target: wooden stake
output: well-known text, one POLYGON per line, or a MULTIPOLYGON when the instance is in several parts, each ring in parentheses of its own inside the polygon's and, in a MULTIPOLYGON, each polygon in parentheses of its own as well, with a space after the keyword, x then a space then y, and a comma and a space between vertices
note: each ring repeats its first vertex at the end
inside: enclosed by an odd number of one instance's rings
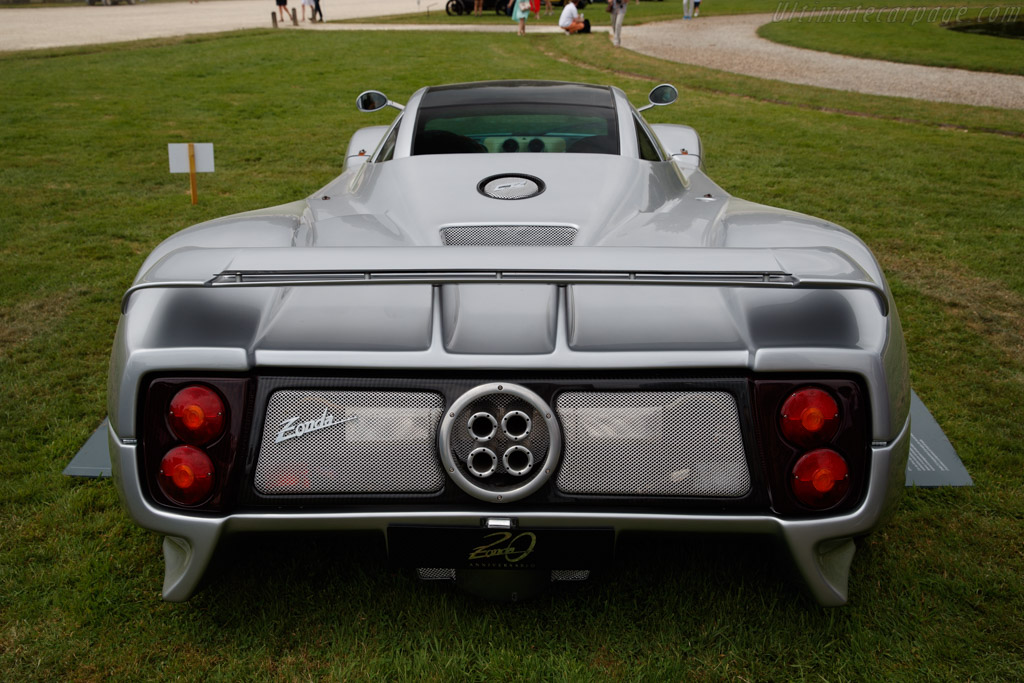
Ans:
POLYGON ((196 167, 194 143, 189 142, 188 145, 188 152, 190 181, 191 205, 197 205, 197 190, 196 167))

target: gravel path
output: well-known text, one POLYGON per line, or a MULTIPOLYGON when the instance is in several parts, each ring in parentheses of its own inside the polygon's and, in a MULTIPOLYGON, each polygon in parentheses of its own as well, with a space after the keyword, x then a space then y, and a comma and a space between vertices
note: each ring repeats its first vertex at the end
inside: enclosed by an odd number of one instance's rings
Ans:
POLYGON ((905 97, 934 101, 1024 110, 1024 76, 975 72, 957 69, 922 66, 851 57, 786 46, 760 38, 756 33, 758 27, 773 20, 771 14, 711 17, 623 27, 623 45, 632 50, 652 56, 762 78, 869 94, 905 97))
MULTIPOLYGON (((16 8, 0 10, 0 52, 41 48, 74 46, 247 29, 272 27, 271 15, 277 10, 274 0, 204 0, 196 4, 184 2, 105 6, 84 6, 49 8, 16 8)), ((322 7, 327 19, 368 17, 425 11, 429 4, 437 5, 438 0, 393 0, 324 0, 322 7)), ((290 0, 289 8, 298 8, 301 17, 301 0, 290 0)), ((300 23, 300 28, 329 25, 300 23)), ((292 29, 288 21, 281 27, 292 29)))
MULTIPOLYGON (((1024 77, 902 64, 843 56, 784 46, 757 37, 756 27, 773 20, 770 14, 684 19, 623 28, 623 47, 660 58, 769 79, 872 94, 1024 110, 1024 77)), ((85 7, 7 9, 0 12, 0 51, 83 45, 255 28, 269 28, 275 4, 269 0, 205 0, 199 4, 173 3, 85 7)), ((328 18, 356 18, 432 10, 443 16, 443 0, 328 0, 323 4, 328 18)), ((431 30, 513 32, 511 20, 508 26, 451 24, 425 25, 351 25, 299 23, 302 30, 431 30)), ((554 26, 528 26, 528 32, 559 32, 554 26)), ((296 30, 287 22, 281 28, 296 30)))

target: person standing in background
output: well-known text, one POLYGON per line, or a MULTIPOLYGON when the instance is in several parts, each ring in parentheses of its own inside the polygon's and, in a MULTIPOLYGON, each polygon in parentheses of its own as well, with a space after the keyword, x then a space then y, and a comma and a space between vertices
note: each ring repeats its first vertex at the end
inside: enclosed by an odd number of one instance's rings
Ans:
POLYGON ((613 31, 613 45, 617 47, 621 46, 621 32, 624 19, 628 6, 628 0, 608 0, 608 10, 611 14, 611 18, 613 31))
POLYGON ((508 0, 514 4, 512 19, 518 22, 518 28, 517 35, 521 36, 525 36, 525 25, 531 11, 531 0, 508 0))
POLYGON ((311 22, 316 22, 317 15, 319 15, 319 23, 323 23, 323 16, 321 7, 320 0, 313 0, 314 6, 312 13, 310 18, 311 22))

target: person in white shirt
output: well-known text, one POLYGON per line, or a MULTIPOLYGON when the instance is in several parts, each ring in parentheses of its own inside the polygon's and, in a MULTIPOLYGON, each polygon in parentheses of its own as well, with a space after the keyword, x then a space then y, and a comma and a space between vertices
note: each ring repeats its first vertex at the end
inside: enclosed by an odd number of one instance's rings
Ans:
POLYGON ((577 0, 567 0, 559 18, 558 25, 569 34, 573 34, 583 30, 585 25, 582 16, 578 11, 576 6, 577 0))

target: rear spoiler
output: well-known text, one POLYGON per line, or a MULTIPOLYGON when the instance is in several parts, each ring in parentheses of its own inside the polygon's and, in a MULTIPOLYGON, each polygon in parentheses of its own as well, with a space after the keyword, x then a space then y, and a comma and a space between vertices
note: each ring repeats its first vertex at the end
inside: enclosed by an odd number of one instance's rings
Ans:
POLYGON ((228 249, 184 248, 171 252, 140 275, 122 299, 122 312, 136 291, 152 288, 281 286, 323 286, 365 284, 415 284, 506 283, 661 285, 847 289, 868 289, 876 293, 884 316, 889 314, 886 289, 843 251, 827 247, 763 249, 668 247, 583 247, 561 248, 516 247, 443 247, 232 248, 228 249))

